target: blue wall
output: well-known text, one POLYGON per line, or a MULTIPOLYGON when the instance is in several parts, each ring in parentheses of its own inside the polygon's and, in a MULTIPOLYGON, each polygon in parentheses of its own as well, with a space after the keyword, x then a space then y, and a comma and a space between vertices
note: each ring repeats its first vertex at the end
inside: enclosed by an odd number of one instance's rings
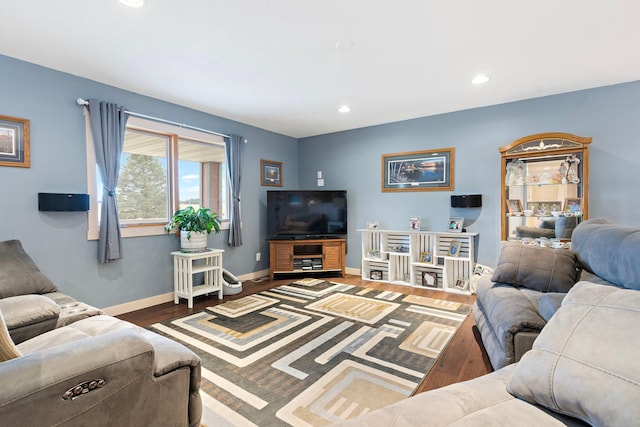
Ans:
POLYGON ((100 307, 106 307, 166 293, 173 290, 172 258, 169 253, 179 248, 179 241, 173 234, 169 235, 123 239, 124 259, 105 265, 97 263, 97 241, 87 241, 87 213, 56 213, 38 212, 37 205, 37 192, 87 192, 85 136, 84 110, 74 102, 78 97, 99 99, 118 103, 133 111, 224 133, 236 133, 248 139, 245 154, 245 172, 242 179, 243 247, 231 248, 226 244, 228 231, 209 236, 209 246, 225 249, 223 265, 238 275, 268 269, 268 247, 264 237, 266 232, 265 205, 267 187, 260 187, 260 158, 283 161, 284 183, 291 188, 297 188, 297 140, 253 127, 24 62, 0 55, 0 115, 30 119, 31 130, 31 168, 0 167, 0 240, 19 239, 40 268, 62 291, 78 299, 100 307), (255 262, 255 252, 262 252, 262 261, 255 262))
POLYGON ((348 267, 360 268, 360 236, 355 230, 377 219, 386 228, 407 229, 409 216, 420 216, 432 231, 443 229, 449 216, 466 216, 469 231, 480 232, 478 262, 493 265, 497 259, 499 235, 500 167, 498 148, 528 134, 559 131, 594 137, 590 152, 590 217, 607 217, 622 225, 638 225, 640 198, 635 187, 640 181, 640 145, 636 140, 640 130, 640 82, 619 85, 376 126, 298 140, 225 119, 0 55, 0 114, 31 120, 31 168, 0 167, 0 240, 19 239, 41 269, 65 293, 102 308, 173 291, 171 253, 180 245, 174 235, 123 239, 125 259, 106 265, 97 264, 97 242, 86 240, 87 220, 85 213, 44 213, 37 210, 37 192, 87 192, 84 111, 74 103, 77 97, 92 98, 120 103, 130 110, 225 133, 237 133, 248 139, 242 187, 242 200, 244 244, 240 249, 227 247, 227 231, 209 238, 210 246, 225 249, 224 265, 238 275, 268 269, 268 247, 266 241, 266 191, 271 188, 259 186, 259 159, 283 161, 285 189, 316 189, 316 171, 323 170, 326 189, 346 189, 349 193, 349 236, 348 267), (440 148, 455 147, 455 192, 381 193, 381 154, 440 148), (483 194, 482 209, 449 209, 450 194, 483 194), (255 252, 262 252, 262 261, 255 263, 255 252))
POLYGON ((500 233, 500 156, 498 148, 527 135, 545 132, 565 132, 594 138, 590 150, 590 217, 606 217, 619 224, 638 226, 640 170, 640 82, 630 83, 405 121, 302 139, 299 148, 300 186, 305 189, 316 188, 316 170, 323 170, 326 189, 347 189, 349 200, 349 247, 347 266, 360 267, 360 234, 355 230, 365 227, 368 220, 378 220, 384 228, 406 230, 409 216, 420 216, 430 230, 443 230, 450 216, 466 216, 468 231, 480 233, 477 256, 480 263, 494 266, 498 256, 500 233), (402 192, 382 193, 381 188, 381 154, 455 147, 455 190, 451 192, 402 192), (483 195, 483 207, 479 209, 454 209, 450 207, 450 194, 478 194, 483 195))

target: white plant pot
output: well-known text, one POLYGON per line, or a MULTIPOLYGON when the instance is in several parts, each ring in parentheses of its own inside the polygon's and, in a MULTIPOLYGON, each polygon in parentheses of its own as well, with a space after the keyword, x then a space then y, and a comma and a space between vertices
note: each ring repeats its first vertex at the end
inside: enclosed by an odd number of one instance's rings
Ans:
POLYGON ((187 231, 180 231, 181 249, 184 251, 191 252, 195 252, 200 251, 206 248, 207 244, 207 236, 208 236, 206 232, 191 232, 191 236, 189 240, 187 237, 188 233, 187 231))

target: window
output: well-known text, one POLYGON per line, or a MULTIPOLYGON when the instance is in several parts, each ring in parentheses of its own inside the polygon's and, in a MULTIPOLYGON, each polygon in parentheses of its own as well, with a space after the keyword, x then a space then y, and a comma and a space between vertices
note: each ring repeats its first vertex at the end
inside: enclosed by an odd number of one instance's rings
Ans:
MULTIPOLYGON (((191 205, 195 207, 208 207, 217 212, 221 219, 223 228, 228 228, 229 196, 225 149, 222 137, 130 116, 128 121, 121 161, 119 180, 116 192, 122 236, 129 237, 164 234, 164 227, 175 210, 191 205)), ((89 122, 87 113, 87 154, 88 186, 91 199, 90 205, 88 239, 98 239, 103 187, 96 163, 89 122)))

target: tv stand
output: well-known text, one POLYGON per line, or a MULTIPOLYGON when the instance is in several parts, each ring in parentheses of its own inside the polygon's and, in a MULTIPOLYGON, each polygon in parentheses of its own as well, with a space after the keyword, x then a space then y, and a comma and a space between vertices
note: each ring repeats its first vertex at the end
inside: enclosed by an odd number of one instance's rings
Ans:
POLYGON ((346 239, 338 238, 325 238, 319 239, 278 240, 278 239, 269 240, 270 260, 270 279, 273 280, 276 274, 294 273, 298 274, 322 272, 333 272, 340 273, 341 277, 345 277, 345 259, 346 239))

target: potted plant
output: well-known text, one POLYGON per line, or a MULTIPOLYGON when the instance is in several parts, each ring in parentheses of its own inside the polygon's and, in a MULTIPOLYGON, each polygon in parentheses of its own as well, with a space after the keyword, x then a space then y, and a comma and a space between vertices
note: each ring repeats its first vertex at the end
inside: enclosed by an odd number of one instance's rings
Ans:
POLYGON ((217 235, 220 231, 220 220, 217 213, 208 208, 201 207, 197 211, 192 205, 175 212, 169 223, 165 227, 167 233, 176 228, 180 230, 181 244, 182 249, 188 251, 198 251, 206 248, 207 242, 207 236, 214 229, 217 235))

